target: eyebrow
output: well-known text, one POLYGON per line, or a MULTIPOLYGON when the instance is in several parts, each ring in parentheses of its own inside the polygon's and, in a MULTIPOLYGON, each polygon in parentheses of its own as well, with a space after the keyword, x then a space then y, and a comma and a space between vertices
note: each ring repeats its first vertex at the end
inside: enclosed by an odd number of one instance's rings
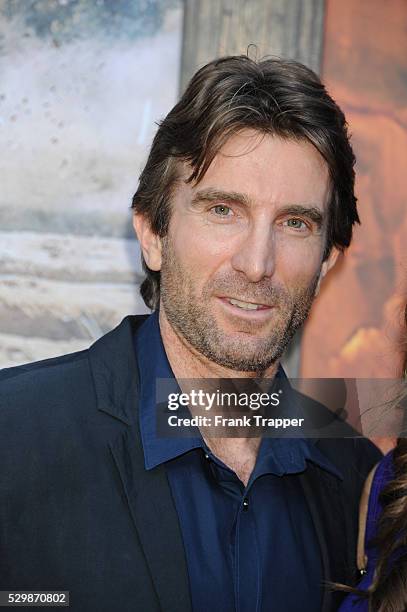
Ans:
POLYGON ((288 214, 308 217, 311 220, 320 228, 321 228, 325 219, 325 214, 318 207, 311 205, 312 206, 300 205, 288 205, 278 210, 279 215, 286 215, 288 214))
POLYGON ((202 202, 212 202, 219 201, 240 203, 241 204, 249 207, 251 203, 248 197, 244 194, 236 192, 228 192, 216 189, 209 188, 197 191, 191 202, 194 206, 202 202))
MULTIPOLYGON (((225 191, 209 188, 197 191, 197 192, 192 199, 191 204, 195 206, 202 202, 231 202, 238 203, 247 207, 251 207, 251 202, 247 195, 241 193, 225 191)), ((325 214, 320 208, 314 205, 296 204, 289 204, 277 210, 279 216, 288 214, 307 217, 315 223, 321 229, 325 219, 325 214)))

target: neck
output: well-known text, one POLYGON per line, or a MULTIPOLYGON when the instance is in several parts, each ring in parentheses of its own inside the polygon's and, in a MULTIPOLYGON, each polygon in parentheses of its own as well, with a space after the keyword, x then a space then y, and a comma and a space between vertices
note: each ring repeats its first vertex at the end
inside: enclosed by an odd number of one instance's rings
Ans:
POLYGON ((277 361, 264 371, 258 372, 234 370, 220 365, 210 360, 196 350, 179 334, 175 331, 169 322, 162 307, 160 307, 159 314, 159 321, 161 336, 166 353, 173 372, 177 379, 200 378, 257 378, 274 378, 280 363, 277 361))
POLYGON ((205 442, 214 455, 235 472, 235 473, 244 485, 247 486, 251 474, 255 466, 259 448, 261 441, 261 437, 251 438, 208 438, 204 437, 205 442))

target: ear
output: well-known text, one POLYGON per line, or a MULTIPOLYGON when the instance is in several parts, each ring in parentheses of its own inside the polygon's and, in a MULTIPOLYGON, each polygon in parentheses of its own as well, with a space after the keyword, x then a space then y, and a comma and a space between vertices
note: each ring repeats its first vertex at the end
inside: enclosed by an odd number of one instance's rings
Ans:
POLYGON ((336 262, 340 252, 337 248, 333 247, 332 248, 328 256, 324 261, 321 266, 321 270, 315 292, 315 296, 317 296, 320 290, 321 282, 330 269, 334 266, 336 262))
POLYGON ((146 216, 136 212, 133 217, 133 226, 140 244, 143 255, 146 263, 149 268, 154 271, 159 271, 161 268, 161 254, 162 246, 160 237, 152 231, 150 223, 146 216))

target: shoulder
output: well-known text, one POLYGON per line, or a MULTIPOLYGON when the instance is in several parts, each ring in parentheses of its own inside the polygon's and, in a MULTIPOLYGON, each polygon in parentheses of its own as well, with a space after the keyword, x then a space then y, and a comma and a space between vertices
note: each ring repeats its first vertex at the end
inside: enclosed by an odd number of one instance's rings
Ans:
POLYGON ((88 349, 77 352, 34 362, 8 368, 0 369, 0 389, 4 390, 16 386, 32 381, 36 381, 44 379, 53 379, 67 372, 72 369, 77 369, 83 367, 87 361, 88 349))
POLYGON ((17 379, 23 377, 34 377, 38 374, 49 374, 57 372, 67 365, 86 359, 87 349, 81 351, 56 357, 12 367, 0 369, 0 384, 3 389, 9 381, 12 385, 16 378, 17 379))
POLYGON ((327 455, 338 468, 348 474, 353 474, 356 478, 365 480, 372 467, 376 465, 383 457, 381 452, 376 445, 372 443, 369 439, 363 437, 333 438, 320 439, 316 442, 322 452, 327 455))
POLYGON ((358 490, 357 494, 359 495, 364 482, 369 472, 375 464, 379 462, 383 456, 381 452, 375 444, 368 439, 363 437, 344 420, 326 406, 308 395, 295 391, 294 400, 306 420, 307 426, 316 446, 342 474, 347 487, 355 485, 358 490))
POLYGON ((86 350, 6 369, 0 370, 0 436, 7 442, 8 432, 13 429, 21 434, 25 431, 42 431, 48 438, 53 432, 52 426, 59 431, 69 422, 73 427, 81 424, 85 415, 90 415, 101 399, 106 406, 115 405, 119 414, 130 384, 134 377, 135 361, 133 335, 145 319, 146 315, 125 317, 120 324, 97 340, 86 350))
POLYGON ((19 416, 29 420, 32 415, 37 417, 52 410, 58 412, 67 404, 73 405, 83 393, 89 393, 92 387, 88 356, 88 349, 79 352, 1 370, 0 375, 0 430, 7 431, 4 426, 10 426, 10 422, 19 416))
POLYGON ((321 439, 316 442, 317 447, 339 471, 342 477, 340 488, 345 502, 350 511, 357 517, 359 502, 364 483, 369 473, 372 469, 382 458, 382 454, 378 448, 369 440, 365 438, 339 438, 337 439, 321 439))
POLYGON ((75 465, 81 465, 82 457, 89 457, 89 450, 97 440, 98 432, 97 427, 92 427, 96 403, 95 394, 88 359, 88 350, 81 352, 3 370, 0 374, 0 474, 0 489, 4 491, 14 503, 23 503, 22 492, 29 490, 36 500, 40 491, 44 492, 50 481, 56 487, 58 473, 71 474, 75 465))

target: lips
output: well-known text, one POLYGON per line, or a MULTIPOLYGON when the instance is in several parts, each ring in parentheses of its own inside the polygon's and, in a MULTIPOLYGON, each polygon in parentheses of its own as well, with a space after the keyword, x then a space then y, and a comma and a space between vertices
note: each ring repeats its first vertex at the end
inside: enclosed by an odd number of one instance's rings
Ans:
POLYGON ((252 313, 262 311, 270 310, 272 306, 270 306, 252 301, 245 300, 241 300, 237 298, 225 296, 219 298, 225 303, 231 306, 235 309, 237 309, 243 312, 250 312, 252 313))
POLYGON ((240 300, 233 298, 226 298, 229 302, 231 304, 240 308, 244 310, 261 310, 269 308, 269 307, 262 304, 240 300))

